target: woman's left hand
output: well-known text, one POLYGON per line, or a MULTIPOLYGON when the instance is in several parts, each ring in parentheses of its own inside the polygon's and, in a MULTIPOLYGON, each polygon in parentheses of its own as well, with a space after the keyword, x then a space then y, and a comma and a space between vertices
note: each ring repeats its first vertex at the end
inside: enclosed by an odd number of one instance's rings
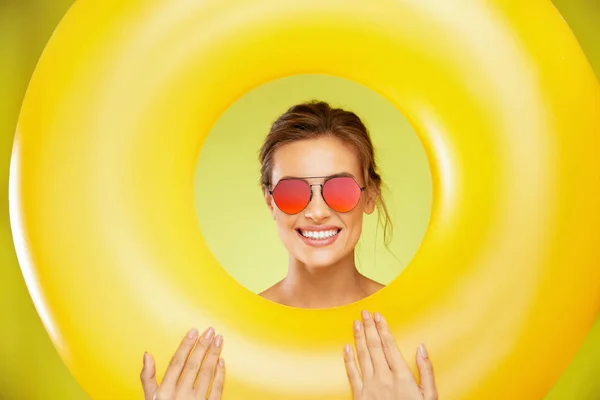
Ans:
POLYGON ((416 359, 420 377, 420 386, 416 381, 412 373, 400 352, 384 318, 376 312, 373 316, 368 312, 362 311, 363 323, 359 321, 354 321, 354 333, 356 350, 360 372, 357 366, 355 356, 350 345, 345 345, 344 358, 347 372, 351 387, 354 400, 437 400, 438 396, 431 362, 423 345, 420 345, 416 359))

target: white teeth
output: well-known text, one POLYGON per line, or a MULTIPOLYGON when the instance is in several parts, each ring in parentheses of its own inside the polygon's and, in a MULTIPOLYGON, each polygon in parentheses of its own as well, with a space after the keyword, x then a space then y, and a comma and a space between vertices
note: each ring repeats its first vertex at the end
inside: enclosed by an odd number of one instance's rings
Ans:
POLYGON ((326 239, 336 235, 339 231, 338 230, 318 231, 307 231, 301 230, 301 234, 306 237, 314 239, 326 239))

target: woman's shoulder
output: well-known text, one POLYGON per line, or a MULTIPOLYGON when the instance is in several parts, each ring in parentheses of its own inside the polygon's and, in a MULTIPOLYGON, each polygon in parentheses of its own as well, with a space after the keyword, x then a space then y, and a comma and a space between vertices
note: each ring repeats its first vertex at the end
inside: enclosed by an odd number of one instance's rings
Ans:
POLYGON ((374 280, 367 277, 363 277, 364 279, 364 287, 368 297, 369 296, 372 295, 377 292, 381 289, 385 287, 386 286, 374 280))
POLYGON ((266 289, 258 294, 261 297, 271 301, 279 303, 280 295, 280 288, 282 281, 281 281, 266 289))

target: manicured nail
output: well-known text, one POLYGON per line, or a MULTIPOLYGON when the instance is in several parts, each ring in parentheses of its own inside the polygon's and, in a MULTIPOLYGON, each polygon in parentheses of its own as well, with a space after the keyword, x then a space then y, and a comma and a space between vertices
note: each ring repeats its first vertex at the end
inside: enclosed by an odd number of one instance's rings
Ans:
POLYGON ((195 339, 198 334, 198 331, 195 329, 191 329, 188 333, 187 338, 190 339, 195 339))
POLYGON ((345 347, 345 351, 347 354, 351 354, 352 350, 351 346, 348 344, 346 344, 345 347))
POLYGON ((374 315, 374 319, 376 322, 380 322, 381 320, 381 315, 377 312, 375 312, 374 315))
POLYGON ((220 367, 224 367, 225 363, 224 359, 223 358, 219 358, 218 363, 220 367))
POLYGON ((217 335, 216 339, 215 340, 215 347, 219 348, 221 345, 223 341, 223 337, 221 335, 217 335))
POLYGON ((370 313, 368 311, 364 310, 362 312, 362 317, 364 321, 365 319, 365 321, 370 319, 370 313))
POLYGON ((354 323, 354 328, 355 332, 359 332, 361 329, 361 323, 359 321, 355 320, 354 323))
POLYGON ((428 358, 428 354, 426 349, 424 345, 421 343, 418 348, 419 354, 421 358, 426 359, 428 358))
POLYGON ((205 339, 210 340, 211 340, 215 332, 213 328, 212 327, 208 329, 205 335, 205 339))

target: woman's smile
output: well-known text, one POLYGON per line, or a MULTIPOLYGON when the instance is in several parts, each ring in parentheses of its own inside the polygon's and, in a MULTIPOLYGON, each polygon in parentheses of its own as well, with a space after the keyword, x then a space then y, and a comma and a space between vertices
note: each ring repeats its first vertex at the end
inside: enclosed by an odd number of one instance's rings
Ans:
POLYGON ((296 230, 300 239, 309 246, 316 247, 322 247, 331 245, 336 241, 342 229, 338 227, 329 225, 325 226, 304 226, 297 229, 296 230))

